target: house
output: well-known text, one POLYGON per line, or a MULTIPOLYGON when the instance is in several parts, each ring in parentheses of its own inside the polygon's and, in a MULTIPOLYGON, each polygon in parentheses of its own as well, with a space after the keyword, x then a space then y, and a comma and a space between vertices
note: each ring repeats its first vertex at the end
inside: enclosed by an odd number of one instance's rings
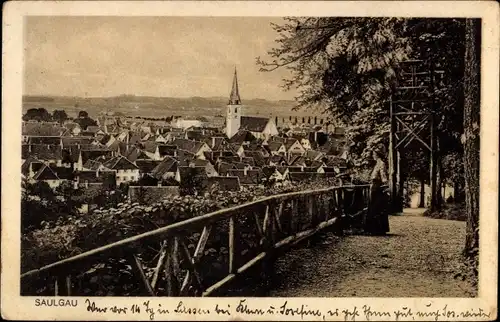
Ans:
POLYGON ((288 174, 289 180, 292 182, 313 181, 323 177, 324 177, 324 174, 315 172, 305 171, 289 171, 288 174))
POLYGON ((140 177, 139 173, 139 169, 136 165, 126 158, 122 156, 119 156, 112 158, 103 163, 104 167, 110 170, 116 171, 116 185, 118 186, 122 183, 137 181, 140 177))
POLYGON ((144 177, 145 175, 149 175, 153 176, 153 171, 161 162, 162 161, 150 160, 136 160, 135 163, 139 170, 139 173, 140 177, 144 177))
POLYGON ((206 173, 208 177, 217 176, 219 175, 214 166, 208 160, 200 159, 195 159, 191 160, 185 160, 179 161, 179 165, 181 166, 196 167, 201 167, 205 168, 205 173, 206 173))
POLYGON ((305 154, 305 158, 306 157, 311 160, 321 160, 324 156, 324 154, 322 152, 314 150, 307 150, 305 154))
POLYGON ((76 171, 74 175, 74 187, 78 188, 101 187, 111 189, 116 187, 116 171, 86 170, 76 171))
POLYGON ((33 145, 57 145, 62 146, 62 137, 60 136, 29 136, 27 142, 28 144, 33 145))
POLYGON ((24 142, 30 136, 61 136, 68 130, 60 126, 45 122, 29 123, 31 122, 24 122, 22 125, 22 137, 24 142))
POLYGON ((284 177, 282 173, 278 171, 277 167, 271 166, 266 166, 261 168, 263 175, 263 177, 267 180, 281 181, 284 180, 284 177))
POLYGON ((159 180, 164 180, 170 178, 175 178, 177 172, 178 162, 176 159, 167 156, 167 157, 160 162, 151 172, 152 176, 158 179, 159 180))
POLYGON ((62 166, 73 168, 74 170, 78 170, 82 169, 83 165, 83 162, 81 150, 79 146, 75 145, 71 146, 68 146, 62 150, 62 158, 61 162, 62 166))
POLYGON ((286 152, 289 156, 293 154, 297 155, 301 155, 305 153, 306 151, 304 148, 301 144, 299 140, 292 138, 287 138, 284 143, 286 150, 286 152))
POLYGON ((258 139, 263 139, 278 135, 279 133, 276 126, 275 122, 272 118, 268 118, 249 116, 241 116, 240 129, 248 130, 252 135, 258 139))
POLYGON ((286 160, 283 155, 277 154, 270 156, 268 160, 268 165, 271 166, 284 166, 288 164, 286 160))
POLYGON ((138 160, 154 160, 152 159, 150 154, 149 154, 145 151, 136 147, 132 147, 122 155, 132 162, 136 162, 138 160))
POLYGON ((66 148, 73 146, 83 146, 92 144, 95 140, 95 139, 91 137, 81 136, 72 136, 74 137, 68 136, 62 136, 61 139, 63 149, 66 148))
POLYGON ((238 177, 220 176, 207 177, 205 185, 207 190, 228 191, 240 191, 241 189, 238 177))
POLYGON ((228 171, 228 176, 233 177, 235 176, 239 178, 240 185, 244 186, 261 184, 263 182, 264 176, 263 172, 259 169, 252 170, 242 169, 232 169, 228 171))
POLYGON ((190 140, 184 139, 176 139, 170 144, 176 146, 177 146, 178 149, 186 151, 192 154, 197 158, 199 158, 204 159, 205 157, 204 152, 208 152, 212 151, 210 147, 204 142, 190 140))
POLYGON ((103 162, 97 160, 93 160, 89 159, 82 167, 80 170, 85 170, 85 171, 89 170, 93 170, 95 171, 100 170, 104 170, 106 169, 103 164, 103 162))
POLYGON ((192 184, 191 180, 199 181, 201 184, 201 182, 205 182, 208 177, 205 170, 205 167, 201 166, 202 167, 192 166, 179 166, 178 168, 177 166, 177 171, 175 176, 175 180, 179 182, 181 185, 192 184))
POLYGON ((242 157, 244 154, 244 150, 243 143, 229 143, 228 146, 229 149, 234 152, 234 153, 240 157, 242 157))
POLYGON ((287 152, 285 144, 280 142, 274 141, 272 141, 268 143, 267 147, 271 155, 286 155, 287 152))
POLYGON ((201 121, 203 120, 194 119, 190 119, 178 118, 174 120, 171 123, 172 126, 181 129, 187 129, 191 127, 202 127, 204 124, 205 123, 201 121))
POLYGON ((37 174, 40 169, 45 165, 42 161, 38 160, 37 159, 30 156, 23 163, 21 167, 21 172, 28 180, 32 179, 35 174, 37 174))
POLYGON ((255 142, 257 139, 252 133, 246 130, 238 130, 229 140, 230 143, 244 143, 255 142))
POLYGON ((61 145, 50 145, 39 144, 35 145, 28 145, 27 149, 27 153, 40 160, 48 164, 54 164, 58 166, 62 166, 62 149, 61 145))
POLYGON ((228 104, 226 110, 226 136, 231 139, 240 129, 249 131, 253 136, 259 139, 262 138, 267 138, 273 136, 278 135, 278 131, 275 123, 273 119, 249 116, 242 116, 243 109, 239 92, 237 73, 235 68, 233 79, 233 82, 228 104))
POLYGON ((88 145, 86 146, 82 146, 81 148, 82 164, 85 164, 89 159, 94 160, 98 158, 102 157, 106 159, 113 157, 113 152, 107 148, 99 146, 88 145))
POLYGON ((214 151, 219 150, 223 150, 224 148, 227 144, 228 143, 225 137, 219 136, 212 136, 210 137, 206 137, 203 141, 209 145, 213 152, 214 151))
POLYGON ((234 169, 235 169, 235 166, 231 163, 221 161, 217 163, 217 172, 218 172, 220 176, 227 176, 229 172, 229 170, 234 169))
MULTIPOLYGON (((259 167, 261 167, 267 164, 267 159, 263 154, 262 152, 258 151, 247 151, 245 150, 244 154, 244 158, 245 160, 249 160, 252 159, 253 161, 253 165, 255 165, 259 167)), ((242 160, 243 162, 243 157, 242 160)))
POLYGON ((45 182, 53 189, 54 189, 61 185, 62 182, 67 181, 73 181, 73 170, 69 168, 63 167, 59 167, 45 164, 44 163, 32 177, 31 176, 31 181, 41 181, 45 182))

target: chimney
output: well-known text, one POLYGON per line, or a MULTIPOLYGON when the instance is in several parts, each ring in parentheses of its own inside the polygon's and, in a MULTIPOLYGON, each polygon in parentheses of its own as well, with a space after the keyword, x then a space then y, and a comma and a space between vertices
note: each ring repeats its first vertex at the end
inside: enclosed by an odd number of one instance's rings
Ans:
POLYGON ((215 146, 216 139, 215 141, 216 138, 213 136, 212 137, 212 146, 210 147, 214 148, 215 146))
POLYGON ((247 176, 247 167, 246 167, 242 170, 244 170, 244 175, 247 176))

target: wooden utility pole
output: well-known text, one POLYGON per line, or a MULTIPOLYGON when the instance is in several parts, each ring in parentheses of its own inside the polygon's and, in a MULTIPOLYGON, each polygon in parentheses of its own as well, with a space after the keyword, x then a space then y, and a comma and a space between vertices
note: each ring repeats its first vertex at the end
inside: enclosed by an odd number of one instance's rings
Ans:
POLYGON ((430 153, 431 210, 435 209, 438 203, 436 181, 438 161, 438 150, 436 146, 436 125, 435 116, 436 106, 433 98, 434 86, 434 71, 432 66, 428 66, 425 61, 417 60, 401 62, 397 75, 399 83, 390 98, 390 128, 389 161, 391 204, 392 212, 401 212, 403 207, 403 190, 405 177, 402 173, 404 168, 401 163, 404 149, 415 140, 421 143, 430 153))

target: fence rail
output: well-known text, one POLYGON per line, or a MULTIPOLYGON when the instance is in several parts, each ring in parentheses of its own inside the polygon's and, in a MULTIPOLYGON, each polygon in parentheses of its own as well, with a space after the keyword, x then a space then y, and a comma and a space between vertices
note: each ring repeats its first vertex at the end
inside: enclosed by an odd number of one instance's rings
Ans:
POLYGON ((21 275, 21 286, 37 281, 52 285, 48 288, 56 295, 79 295, 82 283, 81 271, 87 267, 113 257, 118 257, 132 267, 135 274, 135 280, 141 288, 141 295, 156 296, 209 296, 220 290, 239 275, 243 274, 278 250, 304 239, 327 227, 339 222, 343 215, 359 213, 367 208, 369 195, 369 185, 356 185, 287 193, 267 197, 251 202, 217 211, 182 221, 151 231, 115 242, 25 273, 21 275), (160 251, 154 256, 155 264, 146 274, 142 254, 137 253, 136 246, 148 243, 160 244, 160 251))

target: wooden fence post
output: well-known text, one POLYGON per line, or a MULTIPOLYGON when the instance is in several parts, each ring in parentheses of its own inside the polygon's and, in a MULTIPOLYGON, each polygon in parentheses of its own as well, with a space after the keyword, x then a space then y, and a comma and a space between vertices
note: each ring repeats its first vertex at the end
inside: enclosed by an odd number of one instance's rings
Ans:
POLYGON ((228 273, 232 275, 235 271, 235 256, 236 252, 235 241, 235 220, 234 215, 229 218, 229 231, 228 235, 229 241, 228 239, 229 256, 228 263, 229 267, 228 268, 228 273))

